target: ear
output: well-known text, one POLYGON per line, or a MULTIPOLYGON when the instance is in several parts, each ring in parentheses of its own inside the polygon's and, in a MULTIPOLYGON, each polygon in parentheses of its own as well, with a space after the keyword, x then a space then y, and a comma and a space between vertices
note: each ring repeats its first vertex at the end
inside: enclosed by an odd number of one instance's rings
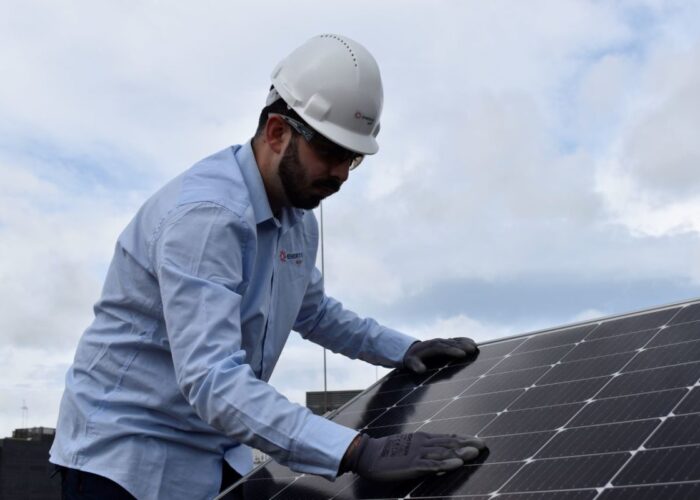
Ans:
POLYGON ((290 128, 280 117, 272 115, 268 117, 264 131, 265 140, 272 151, 277 154, 281 154, 286 147, 292 135, 290 128))

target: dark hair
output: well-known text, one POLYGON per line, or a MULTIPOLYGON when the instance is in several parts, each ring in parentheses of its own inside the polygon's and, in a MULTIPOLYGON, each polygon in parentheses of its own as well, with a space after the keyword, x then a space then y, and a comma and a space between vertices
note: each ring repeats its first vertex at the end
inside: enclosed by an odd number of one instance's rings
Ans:
POLYGON ((276 101, 262 109, 260 114, 257 128, 255 134, 255 138, 261 135, 267 122, 268 116, 271 113, 275 113, 288 116, 306 125, 306 123, 293 109, 292 110, 282 98, 276 99, 276 101))

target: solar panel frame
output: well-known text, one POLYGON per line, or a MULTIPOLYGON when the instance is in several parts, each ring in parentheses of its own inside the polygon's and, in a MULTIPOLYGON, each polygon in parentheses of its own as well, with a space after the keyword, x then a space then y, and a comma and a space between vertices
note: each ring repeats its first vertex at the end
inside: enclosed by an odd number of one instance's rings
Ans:
MULTIPOLYGON (((417 430, 444 432, 441 428, 475 429, 494 450, 483 462, 437 478, 426 478, 408 486, 387 491, 385 487, 346 474, 333 483, 312 476, 298 475, 282 488, 289 493, 273 498, 288 498, 300 477, 308 477, 305 483, 335 485, 325 489, 332 496, 317 498, 449 498, 458 495, 464 498, 559 498, 622 498, 626 493, 645 496, 651 487, 658 491, 662 484, 632 483, 635 467, 649 467, 659 456, 678 461, 681 452, 700 457, 698 438, 690 436, 691 444, 683 444, 682 421, 697 422, 695 413, 700 412, 700 375, 700 335, 694 337, 688 323, 700 320, 700 302, 696 299, 645 310, 516 335, 482 344, 478 360, 460 370, 459 363, 445 365, 418 377, 394 371, 329 415, 332 420, 366 400, 394 400, 390 407, 362 423, 364 431, 376 436, 417 430), (627 444, 605 448, 605 432, 627 428, 651 430, 640 445, 638 436, 627 444), (543 388, 559 391, 554 405, 522 407, 509 410, 511 405, 543 388), (577 456, 551 455, 557 444, 576 435, 590 453, 577 456), (587 386, 586 399, 579 401, 567 401, 565 388, 587 386), (536 490, 538 478, 560 477, 558 490, 536 490), (672 447, 645 449, 644 444, 656 435, 650 444, 675 436, 672 447), (484 412, 459 416, 458 405, 469 411, 469 400, 484 412), (593 419, 593 405, 608 406, 604 418, 593 419), (509 401, 501 412, 485 402, 500 398, 509 401), (633 385, 641 378, 652 384, 650 392, 633 385), (391 414, 408 418, 396 425, 371 426, 392 422, 391 414), (496 490, 492 488, 507 471, 513 472, 496 490), (524 445, 513 453, 507 442, 524 445), (585 442, 586 429, 597 439, 585 442), (592 367, 584 365, 586 360, 601 360, 592 367), (526 353, 537 366, 527 366, 526 353), (498 372, 502 363, 511 370, 498 372), (675 408, 687 413, 676 417, 675 408), (565 477, 574 469, 577 477, 565 477), (653 399, 656 406, 651 408, 647 401, 653 399), (435 397, 426 402, 421 397, 435 397), (613 323, 623 328, 614 330, 613 323)), ((683 498, 684 492, 696 493, 700 487, 700 471, 675 468, 681 472, 657 476, 681 485, 676 493, 668 484, 662 486, 669 498, 683 498), (675 480, 682 473, 691 474, 686 482, 675 480)), ((237 484, 249 481, 265 464, 237 484)))

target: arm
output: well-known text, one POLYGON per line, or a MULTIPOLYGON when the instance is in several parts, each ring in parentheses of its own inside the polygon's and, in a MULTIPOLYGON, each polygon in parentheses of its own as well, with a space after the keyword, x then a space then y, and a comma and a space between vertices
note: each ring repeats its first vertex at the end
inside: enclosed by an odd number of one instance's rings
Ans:
POLYGON ((318 269, 314 269, 294 328, 303 338, 308 339, 333 351, 354 359, 361 359, 370 363, 390 367, 401 367, 404 356, 408 349, 417 339, 380 325, 372 318, 361 318, 351 311, 344 309, 341 303, 325 294, 322 275, 318 269))
POLYGON ((260 449, 294 470, 331 477, 336 476, 342 456, 357 432, 312 414, 309 410, 290 402, 266 383, 257 379, 246 361, 246 353, 241 348, 240 306, 244 288, 243 273, 245 246, 251 243, 252 231, 239 217, 223 207, 210 203, 191 204, 169 218, 154 243, 152 257, 160 288, 164 314, 177 382, 184 396, 202 420, 235 439, 260 449))

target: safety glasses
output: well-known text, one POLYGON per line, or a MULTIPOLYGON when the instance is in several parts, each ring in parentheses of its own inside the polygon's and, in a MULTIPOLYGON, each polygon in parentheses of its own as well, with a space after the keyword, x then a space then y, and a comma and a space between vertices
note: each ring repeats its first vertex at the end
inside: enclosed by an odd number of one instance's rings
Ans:
POLYGON ((364 158, 364 155, 348 150, 334 143, 301 122, 283 114, 274 113, 270 113, 269 116, 278 116, 290 126, 295 131, 302 136, 313 149, 316 154, 324 160, 332 164, 336 164, 350 162, 350 171, 358 167, 364 158))

